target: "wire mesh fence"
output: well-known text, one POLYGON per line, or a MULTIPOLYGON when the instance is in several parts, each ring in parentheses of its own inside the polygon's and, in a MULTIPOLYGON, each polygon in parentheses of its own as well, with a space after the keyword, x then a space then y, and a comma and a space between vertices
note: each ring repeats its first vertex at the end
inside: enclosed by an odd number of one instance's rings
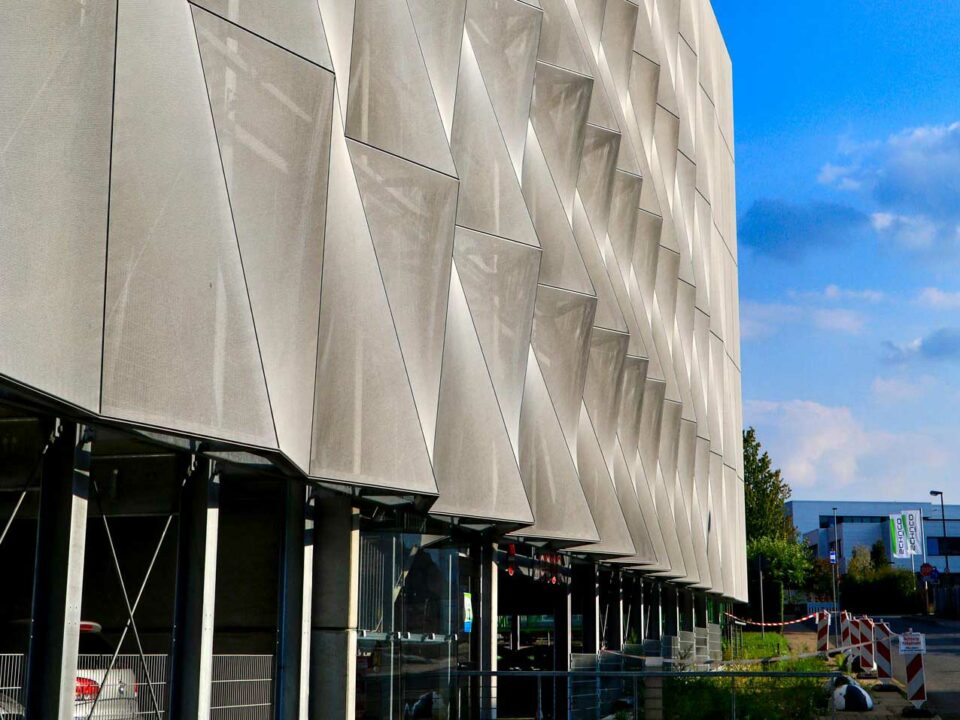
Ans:
MULTIPOLYGON (((138 655, 79 654, 75 682, 74 717, 95 720, 133 720, 137 718, 166 718, 167 682, 169 659, 167 654, 146 655, 143 659, 138 655)), ((211 720, 267 720, 272 716, 273 655, 213 655, 211 698, 211 720)), ((0 717, 22 717, 24 700, 25 655, 21 654, 0 654, 0 717)))
POLYGON ((268 720, 272 713, 273 655, 214 655, 212 670, 211 720, 268 720))

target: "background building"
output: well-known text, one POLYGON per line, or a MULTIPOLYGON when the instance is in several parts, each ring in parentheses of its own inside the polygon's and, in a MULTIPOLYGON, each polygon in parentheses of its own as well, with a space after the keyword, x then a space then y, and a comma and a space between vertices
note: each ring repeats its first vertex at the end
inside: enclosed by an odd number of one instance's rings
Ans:
POLYGON ((951 570, 955 572, 960 568, 960 548, 960 505, 945 505, 946 517, 946 536, 940 502, 808 501, 788 501, 785 506, 797 529, 816 550, 816 557, 827 559, 831 550, 837 550, 839 569, 844 573, 855 548, 859 546, 870 548, 878 541, 883 542, 889 556, 891 551, 890 544, 889 515, 909 510, 922 510, 925 557, 891 559, 896 566, 918 571, 922 562, 929 562, 941 572, 945 572, 947 556, 950 556, 951 570), (834 508, 836 508, 836 544, 834 537, 834 508))
POLYGON ((415 702, 495 704, 488 685, 454 698, 449 673, 458 666, 494 670, 499 652, 533 653, 536 666, 567 669, 572 655, 632 644, 648 654, 708 653, 725 604, 746 596, 731 65, 707 0, 583 3, 566 0, 291 0, 285 2, 87 0, 0 6, 0 417, 0 510, 13 520, 0 547, 6 581, 0 619, 24 631, 1 634, 12 656, 25 655, 22 700, 32 717, 67 718, 96 692, 76 678, 101 656, 85 647, 91 629, 139 680, 139 703, 165 704, 170 717, 197 717, 222 706, 224 682, 245 688, 242 703, 259 716, 400 718, 415 702))

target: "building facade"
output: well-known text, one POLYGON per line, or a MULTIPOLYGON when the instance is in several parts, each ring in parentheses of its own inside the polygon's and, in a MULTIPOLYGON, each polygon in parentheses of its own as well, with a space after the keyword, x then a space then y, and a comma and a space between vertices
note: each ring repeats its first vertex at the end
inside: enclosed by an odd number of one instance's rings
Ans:
POLYGON ((731 62, 708 0, 286 0, 42 1, 0 7, 0 504, 6 524, 0 550, 13 589, 0 602, 0 620, 12 626, 0 651, 23 661, 20 702, 33 717, 66 718, 101 695, 82 674, 116 649, 139 682, 138 703, 173 717, 228 717, 225 683, 246 683, 243 705, 258 717, 405 718, 418 702, 490 712, 498 702, 488 686, 451 690, 450 673, 460 667, 494 671, 505 654, 543 669, 569 669, 571 654, 623 649, 670 657, 719 622, 723 605, 746 596, 731 62), (108 649, 87 650, 95 635, 108 649))
POLYGON ((928 562, 941 573, 946 572, 948 557, 953 573, 960 569, 960 505, 944 505, 942 513, 940 502, 818 501, 787 501, 786 507, 794 525, 810 545, 816 549, 816 557, 828 559, 831 551, 835 551, 840 572, 844 572, 856 548, 870 548, 879 541, 883 543, 891 562, 898 567, 919 572, 922 562, 928 562), (922 554, 913 558, 892 558, 889 515, 920 509, 922 518, 922 554), (834 508, 836 512, 836 524, 834 524, 834 508))

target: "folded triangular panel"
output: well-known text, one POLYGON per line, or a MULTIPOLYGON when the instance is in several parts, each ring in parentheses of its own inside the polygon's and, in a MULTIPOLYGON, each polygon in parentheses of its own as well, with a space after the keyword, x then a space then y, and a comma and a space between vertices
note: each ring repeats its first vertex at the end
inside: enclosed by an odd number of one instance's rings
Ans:
POLYGON ((116 2, 100 0, 82 6, 65 3, 0 3, 0 86, 4 98, 0 110, 0 349, 0 373, 94 412, 99 411, 104 289, 104 259, 106 246, 116 2))
POLYGON ((439 109, 427 71, 411 15, 406 3, 399 0, 356 0, 350 61, 349 94, 346 105, 345 135, 354 139, 452 176, 456 175, 439 109))
POLYGON ((306 472, 309 467, 320 293, 334 81, 333 74, 199 8, 194 10, 202 61, 250 296, 280 449, 306 472))
POLYGON ((122 0, 118 12, 115 105, 104 350, 103 413, 118 419, 275 449, 277 442, 250 305, 190 7, 179 3, 144 3, 122 0))
POLYGON ((572 456, 569 450, 535 354, 531 348, 528 359, 520 426, 520 461, 521 475, 535 518, 534 525, 516 533, 526 538, 541 539, 576 544, 600 541, 600 536, 583 492, 572 456))
POLYGON ((600 542, 579 549, 590 554, 617 556, 631 556, 637 553, 609 471, 586 407, 581 402, 580 423, 578 433, 578 472, 583 490, 600 535, 600 542))
POLYGON ((376 255, 427 444, 432 451, 438 399, 457 197, 457 182, 450 177, 348 139, 347 143, 376 255))
POLYGON ((543 250, 539 283, 592 295, 594 291, 555 184, 538 139, 532 124, 528 124, 522 179, 522 192, 543 250))
POLYGON ((596 291, 597 299, 596 326, 622 333, 628 333, 628 327, 622 313, 596 237, 588 219, 578 191, 575 194, 573 214, 573 232, 591 282, 596 291))
MULTIPOLYGON (((233 0, 196 0, 195 4, 281 47, 329 70, 334 70, 328 47, 318 4, 315 0, 233 0)), ((240 66, 248 69, 252 66, 240 66)))
POLYGON ((541 4, 544 14, 538 51, 538 60, 585 75, 589 74, 589 67, 574 24, 565 0, 542 0, 541 4))
POLYGON ((578 191, 594 234, 600 239, 607 234, 610 215, 618 151, 620 146, 620 134, 588 124, 585 130, 585 136, 578 182, 578 191))
POLYGON ((519 421, 537 288, 540 251, 531 247, 457 227, 454 251, 455 263, 512 445, 515 453, 519 453, 519 421))
POLYGON ((612 473, 620 408, 622 381, 629 339, 627 335, 595 327, 591 333, 590 352, 583 395, 584 402, 590 414, 596 434, 608 468, 612 473))
POLYGON ((508 522, 533 523, 533 516, 490 377, 456 268, 452 272, 447 316, 438 422, 433 458, 436 478, 440 496, 430 511, 436 514, 491 519, 508 522))
POLYGON ((535 130, 568 218, 572 218, 573 204, 583 147, 586 124, 593 79, 541 62, 537 62, 530 119, 535 130))
POLYGON ((467 7, 465 28, 478 63, 508 150, 519 179, 530 108, 542 13, 529 5, 515 0, 471 0, 467 7))
POLYGON ((572 457, 576 462, 577 444, 577 430, 590 350, 590 339, 596 307, 595 298, 540 285, 536 301, 531 344, 537 357, 572 457))
POLYGON ((650 570, 658 569, 656 548, 642 511, 636 489, 621 448, 617 441, 612 475, 620 507, 626 521, 631 538, 636 551, 634 555, 615 559, 616 563, 630 566, 641 565, 650 570))
POLYGON ((310 475, 349 483, 432 494, 437 492, 427 449, 382 280, 349 153, 339 119, 339 106, 335 97, 325 242, 310 475))
POLYGON ((709 440, 698 436, 696 443, 695 480, 692 500, 690 504, 691 516, 691 526, 700 579, 700 585, 707 590, 713 590, 713 582, 706 542, 706 526, 704 518, 709 494, 709 440))
POLYGON ((518 177, 513 165, 478 65, 469 36, 465 36, 462 47, 451 146, 461 182, 457 221, 460 225, 534 246, 540 246, 522 194, 518 177))
POLYGON ((466 5, 466 0, 407 0, 420 46, 446 134, 450 139, 456 91, 459 59, 466 5))
POLYGON ((336 86, 340 101, 338 108, 341 113, 341 122, 346 123, 346 98, 349 85, 354 22, 356 11, 356 0, 318 0, 318 6, 321 13, 322 22, 327 34, 327 41, 333 67, 336 77, 336 86))

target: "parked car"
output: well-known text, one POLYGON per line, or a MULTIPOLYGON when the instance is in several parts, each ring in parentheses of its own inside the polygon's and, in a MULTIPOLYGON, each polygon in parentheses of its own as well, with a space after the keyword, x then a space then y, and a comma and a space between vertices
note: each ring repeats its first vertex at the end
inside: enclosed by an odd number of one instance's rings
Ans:
MULTIPOLYGON (((75 681, 73 720, 133 720, 137 716, 139 691, 134 670, 116 666, 107 673, 113 651, 108 642, 100 635, 102 628, 99 623, 88 621, 81 622, 78 666, 75 681)), ((19 720, 25 716, 24 706, 9 694, 0 694, 0 720, 19 720)), ((29 622, 11 622, 11 632, 22 635, 20 647, 26 647, 28 642, 29 622)))

